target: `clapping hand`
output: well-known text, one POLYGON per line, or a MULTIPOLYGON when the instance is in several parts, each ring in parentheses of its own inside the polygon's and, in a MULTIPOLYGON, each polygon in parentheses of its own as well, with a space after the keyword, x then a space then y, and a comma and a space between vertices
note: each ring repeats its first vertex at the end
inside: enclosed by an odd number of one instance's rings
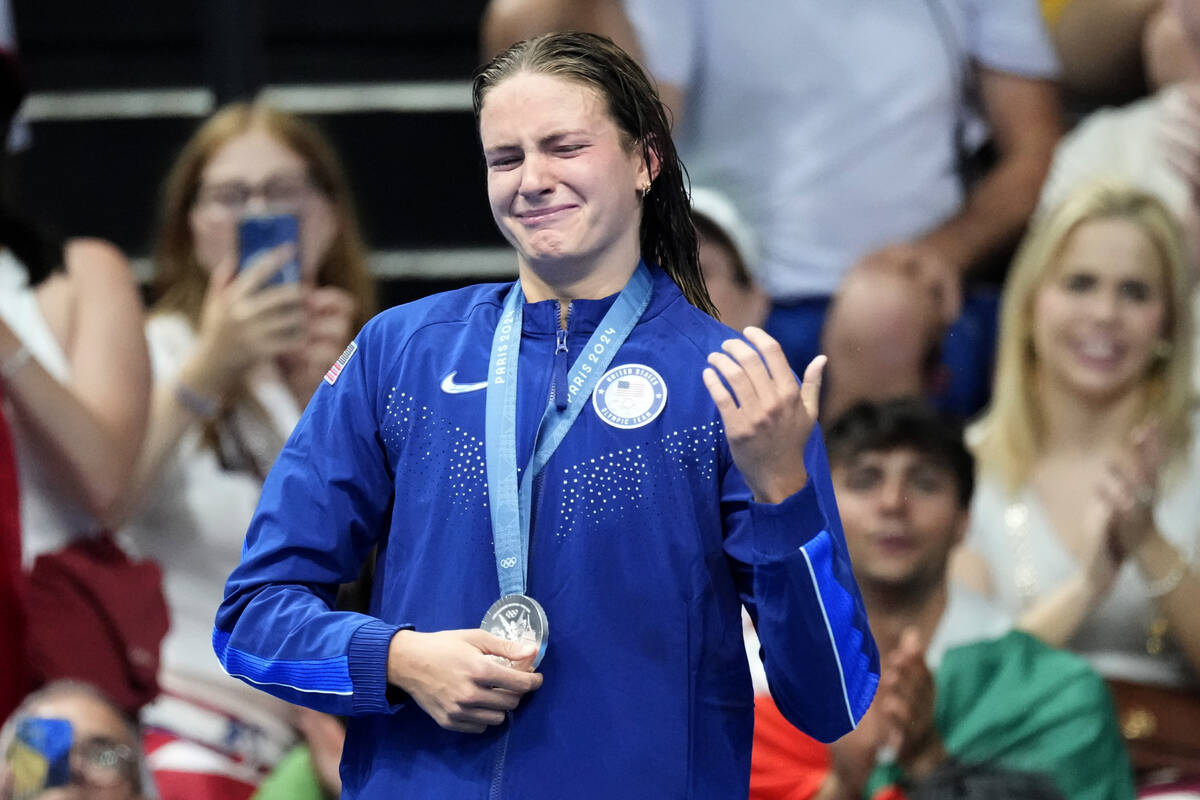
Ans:
POLYGON ((899 643, 886 657, 881 672, 881 678, 875 702, 880 718, 881 737, 885 750, 881 755, 881 760, 894 760, 902 764, 910 778, 919 779, 931 772, 947 757, 934 718, 936 694, 932 675, 925 662, 925 650, 917 628, 908 628, 902 633, 899 643))
POLYGON ((748 327, 743 331, 747 341, 730 339, 723 342, 721 351, 710 354, 702 377, 723 421, 732 456, 758 502, 777 503, 804 487, 808 478, 803 458, 805 447, 817 417, 821 377, 826 358, 818 355, 806 368, 803 383, 797 381, 777 341, 760 328, 748 327))
POLYGON ((1160 430, 1151 423, 1138 427, 1109 463, 1103 476, 1097 486, 1097 492, 1106 515, 1106 530, 1113 544, 1125 555, 1133 555, 1155 529, 1153 512, 1158 490, 1159 476, 1165 460, 1166 450, 1160 430))

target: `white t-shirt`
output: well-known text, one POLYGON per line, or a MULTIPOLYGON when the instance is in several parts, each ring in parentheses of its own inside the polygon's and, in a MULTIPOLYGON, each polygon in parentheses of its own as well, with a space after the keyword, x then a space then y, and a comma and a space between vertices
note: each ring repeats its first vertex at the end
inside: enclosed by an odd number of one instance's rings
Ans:
MULTIPOLYGON (((1045 510, 1027 487, 1011 497, 996 481, 985 477, 976 485, 965 546, 982 557, 990 571, 996 602, 1016 618, 1035 599, 1047 596, 1081 569, 1076 559, 1055 534, 1045 510), (1027 590, 1018 587, 1018 573, 1027 590)), ((1168 686, 1195 686, 1197 682, 1184 657, 1167 636, 1165 652, 1154 656, 1146 651, 1150 627, 1157 614, 1137 565, 1129 560, 1121 568, 1110 591, 1086 619, 1065 647, 1086 658, 1102 676, 1168 686)), ((1196 440, 1180 474, 1169 484, 1155 507, 1155 519, 1161 534, 1193 565, 1200 547, 1200 440, 1196 440)))
MULTIPOLYGON (((211 638, 216 610, 222 599, 225 582, 240 560, 243 541, 261 491, 260 478, 250 470, 224 468, 215 450, 203 443, 198 425, 184 435, 134 519, 122 531, 137 554, 155 559, 162 569, 172 625, 162 648, 163 671, 215 682, 241 695, 253 691, 226 675, 212 649, 211 638)), ((248 445, 260 452, 264 468, 269 467, 286 437, 299 418, 300 410, 285 384, 264 375, 251 381, 252 391, 271 419, 269 427, 254 423, 249 415, 242 415, 248 445)), ((155 383, 172 378, 185 362, 196 342, 192 327, 182 315, 168 314, 154 316, 145 325, 155 383)))
MULTIPOLYGON (((12 430, 18 471, 21 512, 23 565, 28 569, 38 555, 59 550, 76 538, 97 532, 103 527, 83 509, 70 500, 70 495, 62 486, 63 476, 42 463, 41 450, 12 408, 7 407, 5 416, 12 430)), ((70 362, 42 314, 35 289, 29 285, 26 270, 7 249, 0 249, 0 317, 29 350, 32 356, 53 378, 64 384, 70 381, 70 362)))
POLYGON ((853 262, 877 247, 924 233, 958 211, 963 200, 956 165, 954 135, 964 92, 964 66, 970 59, 995 70, 1033 77, 1053 77, 1058 69, 1035 0, 852 0, 819 3, 772 0, 624 0, 652 74, 659 82, 680 87, 685 93, 684 119, 675 137, 694 184, 722 187, 753 228, 763 250, 758 278, 776 299, 831 294, 853 262))

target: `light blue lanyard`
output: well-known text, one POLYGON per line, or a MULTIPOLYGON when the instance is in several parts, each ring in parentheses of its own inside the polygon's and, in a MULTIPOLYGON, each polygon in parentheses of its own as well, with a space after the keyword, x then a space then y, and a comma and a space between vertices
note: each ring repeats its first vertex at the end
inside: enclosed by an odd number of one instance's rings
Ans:
POLYGON ((549 401, 540 421, 531 458, 518 483, 516 435, 517 375, 524 297, 519 280, 507 295, 493 338, 486 391, 485 446, 488 491, 500 596, 525 593, 533 479, 545 466, 585 404, 599 380, 647 307, 652 293, 652 278, 645 264, 641 262, 576 359, 568 376, 568 404, 560 411, 553 400, 549 401))

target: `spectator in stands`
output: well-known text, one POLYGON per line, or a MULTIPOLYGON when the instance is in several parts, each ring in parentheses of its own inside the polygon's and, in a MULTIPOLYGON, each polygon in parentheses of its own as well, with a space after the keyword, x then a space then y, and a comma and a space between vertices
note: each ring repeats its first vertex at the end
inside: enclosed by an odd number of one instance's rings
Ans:
POLYGON ((753 267, 757 262, 757 247, 752 233, 732 203, 719 191, 705 187, 694 187, 691 192, 693 222, 697 231, 699 259, 705 283, 720 320, 738 332, 749 326, 761 327, 769 310, 770 300, 754 279, 753 267))
MULTIPOLYGON (((1101 109, 1080 122, 1059 144, 1039 200, 1039 214, 1059 206, 1077 187, 1101 177, 1115 178, 1157 195, 1180 218, 1186 217, 1191 203, 1187 178, 1175 170, 1168 158, 1169 150, 1163 136, 1166 128, 1178 129, 1200 78, 1200 47, 1188 33, 1190 25, 1200 29, 1200 2, 1188 0, 1177 3, 1164 3, 1148 18, 1141 56, 1153 94, 1123 107, 1101 109)), ((1186 124, 1172 138, 1189 139, 1186 124)))
POLYGON ((243 538, 260 493, 262 480, 323 375, 373 310, 373 288, 345 179, 331 147, 309 122, 263 105, 235 104, 207 120, 184 147, 166 181, 156 253, 155 305, 146 328, 154 370, 154 392, 147 442, 140 459, 127 534, 162 565, 172 625, 163 649, 162 697, 144 711, 150 761, 164 798, 246 797, 293 741, 289 708, 227 676, 213 654, 210 639, 213 614, 222 596, 224 579, 239 561, 243 538), (238 274, 237 230, 241 214, 282 210, 299 215, 301 276, 299 284, 266 285, 288 254, 278 250, 238 274))
MULTIPOLYGON (((877 5, 777 3, 749 14, 738 4, 676 0, 626 0, 625 4, 649 66, 676 118, 676 136, 694 181, 723 188, 749 221, 762 248, 759 278, 776 302, 767 329, 783 343, 793 365, 803 365, 818 352, 826 309, 837 294, 824 339, 832 365, 825 413, 832 415, 855 397, 914 393, 927 383, 926 363, 945 325, 959 317, 962 276, 1016 239, 1032 209, 1059 130, 1054 58, 1034 1, 949 3, 933 0, 877 5), (996 146, 996 164, 965 193, 959 172, 961 157, 979 144, 983 127, 967 101, 969 94, 978 94, 996 146), (907 314, 899 321, 887 312, 898 308, 907 314), (856 310, 838 315, 836 304, 856 310)), ((987 342, 986 313, 967 317, 954 337, 987 342)), ((969 352, 956 364, 960 374, 985 357, 969 352)))
POLYGON ((0 763, 0 800, 14 800, 14 776, 10 766, 18 726, 22 721, 36 718, 68 721, 71 730, 69 783, 36 793, 37 800, 138 800, 155 796, 145 777, 143 753, 137 728, 112 701, 90 685, 71 681, 56 681, 29 695, 8 719, 0 733, 0 753, 5 757, 0 763))
POLYGON ((1139 59, 1139 47, 1146 22, 1153 13, 1164 5, 1163 0, 1040 0, 1041 8, 1062 66, 1062 80, 1064 89, 1087 98, 1102 100, 1132 96, 1141 90, 1141 73, 1139 59))
POLYGON ((621 0, 489 0, 483 15, 481 25, 481 45, 482 59, 485 63, 516 42, 546 33, 571 30, 602 31, 627 52, 639 58, 636 37, 621 7, 621 0))
MULTIPOLYGON (((1039 204, 1039 214, 1058 206, 1071 191, 1086 183, 1104 177, 1114 178, 1157 195, 1187 226, 1193 254, 1200 253, 1200 215, 1196 206, 1200 193, 1200 4, 1192 0, 1163 3, 1147 22, 1143 53, 1146 74, 1155 94, 1122 107, 1099 110, 1079 123, 1059 144, 1039 204)), ((1194 385, 1200 390, 1200 369, 1194 369, 1194 385)), ((1193 308, 1200 311, 1200 294, 1193 294, 1193 308)), ((1192 354, 1200 357, 1200 346, 1196 346, 1192 354)))
MULTIPOLYGON (((4 664, 0 671, 0 715, 6 715, 36 680, 54 676, 46 663, 31 664, 25 653, 24 572, 37 556, 54 552, 75 541, 95 535, 108 526, 120 497, 125 493, 143 437, 149 397, 150 367, 141 334, 141 301, 125 257, 108 243, 95 240, 48 241, 6 207, 0 207, 0 426, 9 430, 0 462, 0 644, 4 664)), ((4 141, 25 89, 17 64, 8 53, 0 52, 0 141, 4 141)))
MULTIPOLYGON (((857 405, 828 427, 827 440, 840 517, 874 633, 885 655, 879 695, 858 729, 828 747, 803 736, 784 722, 768 695, 757 696, 751 798, 872 798, 881 786, 902 780, 915 797, 1064 798, 1132 798, 1131 774, 1104 684, 1082 658, 1048 647, 1027 634, 1012 630, 1010 616, 982 597, 947 580, 947 559, 965 531, 974 481, 972 458, 962 442, 961 430, 916 399, 857 405)), ((756 655, 758 647, 751 628, 747 647, 756 655)))
MULTIPOLYGON (((1021 248, 1005 291, 995 391, 991 404, 971 436, 981 475, 968 536, 955 568, 962 579, 1019 618, 1020 626, 1048 642, 1083 654, 1105 678, 1179 690, 1172 707, 1196 704, 1200 663, 1200 579, 1194 567, 1200 538, 1200 458, 1194 437, 1189 276, 1177 223, 1160 201, 1137 190, 1101 183, 1083 188, 1038 223, 1021 248)), ((1200 731, 1200 714, 1185 727, 1200 731)))

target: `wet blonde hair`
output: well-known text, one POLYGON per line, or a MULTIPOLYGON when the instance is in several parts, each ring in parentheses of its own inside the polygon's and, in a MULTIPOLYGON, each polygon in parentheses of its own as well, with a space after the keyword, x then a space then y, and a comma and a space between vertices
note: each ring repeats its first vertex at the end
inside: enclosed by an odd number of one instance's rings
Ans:
POLYGON ((194 324, 198 321, 208 282, 208 272, 197 262, 189 217, 199 191, 203 172, 217 152, 233 139, 252 130, 262 130, 304 160, 314 186, 330 202, 337 225, 336 235, 318 269, 317 284, 345 289, 357 301, 353 329, 358 330, 376 310, 374 281, 368 270, 364 246, 344 172, 330 144, 315 126, 299 117, 261 103, 234 103, 221 108, 195 132, 179 154, 164 184, 154 255, 157 272, 152 286, 157 300, 153 310, 181 312, 194 324))
POLYGON ((1143 417, 1158 421, 1175 462, 1187 451, 1191 441, 1193 325, 1187 257, 1180 225, 1165 205, 1151 194, 1111 181, 1101 181, 1081 187, 1031 229, 1019 249, 1003 293, 997 363, 992 399, 971 439, 980 468, 998 477, 1012 491, 1024 483, 1043 445, 1045 430, 1037 392, 1035 355, 1032 347, 1033 305, 1038 291, 1058 274, 1059 260, 1069 239, 1080 226, 1092 220, 1119 219, 1134 223, 1152 245, 1162 269, 1166 311, 1163 338, 1170 344, 1170 352, 1152 362, 1143 378, 1143 417))

